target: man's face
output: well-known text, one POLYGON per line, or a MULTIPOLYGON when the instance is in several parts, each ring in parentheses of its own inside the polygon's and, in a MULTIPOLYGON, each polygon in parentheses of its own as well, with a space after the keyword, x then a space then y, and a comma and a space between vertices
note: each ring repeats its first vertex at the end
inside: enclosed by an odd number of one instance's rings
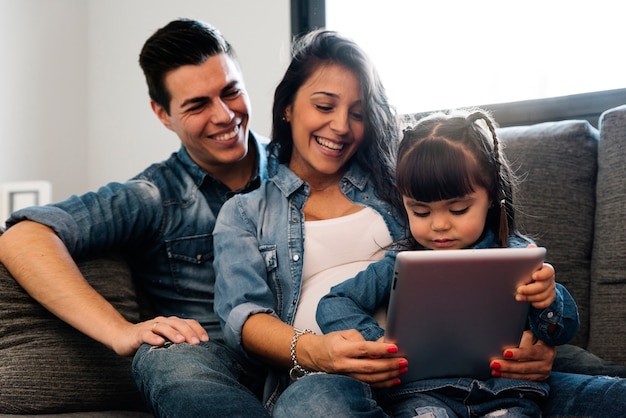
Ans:
POLYGON ((229 169, 232 165, 242 161, 247 154, 248 144, 250 105, 240 68, 227 54, 220 54, 208 58, 205 62, 199 65, 186 65, 169 72, 165 77, 165 85, 171 96, 169 115, 159 104, 152 102, 153 110, 165 126, 177 134, 193 160, 209 173, 216 174, 229 169))

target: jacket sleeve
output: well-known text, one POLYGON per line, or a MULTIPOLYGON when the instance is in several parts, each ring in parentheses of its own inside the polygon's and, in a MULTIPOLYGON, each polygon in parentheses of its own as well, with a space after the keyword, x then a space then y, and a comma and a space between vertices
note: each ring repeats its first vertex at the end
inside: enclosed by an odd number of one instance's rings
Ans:
POLYGON ((138 243, 149 238, 147 234, 153 233, 162 222, 163 212, 163 205, 160 192, 154 184, 141 180, 134 180, 124 183, 111 183, 102 187, 96 192, 89 192, 83 195, 71 197, 63 201, 44 206, 36 206, 23 209, 12 214, 7 223, 9 227, 23 220, 30 220, 47 226, 54 230, 74 257, 86 256, 103 252, 111 249, 138 243))
POLYGON ((370 265, 355 277, 333 287, 328 294, 321 299, 318 305, 316 319, 319 326, 324 333, 348 329, 357 329, 367 341, 375 341, 384 335, 384 330, 373 315, 381 308, 386 309, 389 297, 395 263, 395 252, 387 252, 383 259, 370 265))
POLYGON ((242 330, 244 324, 250 316, 259 313, 266 313, 279 317, 276 311, 278 304, 277 299, 268 283, 272 271, 268 271, 269 266, 277 266, 277 245, 260 245, 257 236, 257 223, 262 216, 260 208, 254 208, 249 211, 243 209, 240 195, 236 195, 227 201, 220 211, 214 231, 214 266, 216 274, 215 293, 215 311, 219 318, 227 345, 245 355, 246 353, 242 345, 242 330))
POLYGON ((531 307, 529 313, 529 320, 530 328, 537 337, 549 345, 560 345, 568 343, 575 335, 579 329, 580 323, 579 315, 576 303, 571 295, 565 287, 558 282, 556 285, 556 297, 552 304, 545 309, 541 310, 531 307))

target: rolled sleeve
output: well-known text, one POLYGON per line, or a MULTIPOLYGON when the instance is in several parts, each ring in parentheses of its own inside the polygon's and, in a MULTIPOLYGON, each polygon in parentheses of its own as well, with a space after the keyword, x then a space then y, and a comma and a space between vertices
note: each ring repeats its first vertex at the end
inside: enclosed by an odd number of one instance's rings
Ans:
POLYGON ((560 345, 565 344, 573 338, 578 330, 580 325, 579 315, 576 303, 571 295, 563 285, 556 283, 556 298, 550 306, 542 310, 536 309, 531 307, 529 315, 531 329, 536 336, 547 344, 554 345, 560 345))
POLYGON ((250 316, 259 313, 266 313, 280 317, 277 311, 279 304, 278 298, 268 283, 276 273, 276 257, 271 254, 276 245, 260 245, 255 232, 254 224, 239 204, 240 196, 235 196, 225 203, 219 215, 214 232, 215 256, 214 267, 216 272, 215 295, 215 310, 221 322, 225 342, 232 348, 245 354, 242 345, 242 327, 250 316))
POLYGON ((90 192, 80 196, 73 196, 64 201, 44 206, 30 207, 14 212, 6 223, 9 228, 19 222, 29 220, 48 226, 58 235, 73 256, 83 256, 110 249, 117 245, 126 244, 142 237, 150 223, 159 225, 162 208, 159 190, 152 184, 145 181, 133 181, 126 183, 111 183, 95 192, 90 192))
POLYGON ((230 346, 242 351, 242 333, 243 325, 252 314, 265 313, 276 316, 274 310, 262 307, 252 303, 244 303, 234 307, 230 312, 223 328, 225 342, 230 346))

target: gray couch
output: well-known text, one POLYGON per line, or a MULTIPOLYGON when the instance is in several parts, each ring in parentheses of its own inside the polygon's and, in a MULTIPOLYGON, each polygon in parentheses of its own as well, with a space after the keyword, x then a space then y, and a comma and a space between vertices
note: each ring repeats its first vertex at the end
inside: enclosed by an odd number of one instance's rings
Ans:
MULTIPOLYGON (((626 105, 605 112, 601 117, 599 131, 585 121, 549 122, 531 126, 498 129, 508 156, 523 179, 520 200, 523 211, 519 220, 523 229, 548 249, 548 261, 555 266, 558 281, 566 285, 578 302, 582 326, 572 345, 559 348, 555 369, 579 372, 624 375, 626 361, 626 220, 626 105)), ((62 323, 30 299, 0 265, 0 416, 65 413, 77 411, 105 411, 75 414, 82 417, 124 416, 146 416, 130 376, 130 358, 121 358, 62 323)), ((140 319, 140 308, 127 265, 118 257, 82 260, 80 266, 90 282, 131 320, 140 319)))

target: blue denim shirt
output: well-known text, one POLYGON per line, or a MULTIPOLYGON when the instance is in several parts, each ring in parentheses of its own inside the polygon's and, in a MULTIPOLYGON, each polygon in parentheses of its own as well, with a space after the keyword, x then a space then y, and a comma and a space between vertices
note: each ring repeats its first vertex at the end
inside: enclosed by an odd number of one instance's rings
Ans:
MULTIPOLYGON (((214 233, 216 281, 216 298, 215 309, 223 326, 225 342, 234 349, 245 353, 241 345, 242 326, 250 315, 265 313, 275 316, 288 324, 292 324, 301 290, 304 244, 304 220, 303 208, 310 192, 309 185, 297 176, 284 164, 275 168, 275 174, 258 189, 248 194, 236 196, 226 202, 218 218, 214 233)), ((352 164, 341 181, 341 189, 348 198, 358 204, 371 207, 381 214, 393 239, 399 239, 405 234, 402 219, 389 204, 376 196, 368 173, 356 164, 352 164)), ((271 402, 288 381, 287 371, 275 369, 267 379, 265 400, 271 402)), ((270 165, 274 168, 273 159, 270 156, 270 165)))
MULTIPOLYGON (((389 299, 397 251, 388 251, 383 259, 370 265, 363 271, 353 278, 335 286, 319 301, 316 319, 324 333, 347 329, 357 329, 368 341, 375 341, 384 335, 384 331, 374 318, 373 313, 389 299)), ((564 286, 556 283, 556 298, 550 306, 542 310, 531 307, 528 316, 530 328, 538 338, 550 345, 559 345, 567 343, 577 333, 580 323, 577 306, 573 298, 564 286), (548 326, 556 326, 552 333, 548 333, 548 326)), ((407 383, 382 392, 387 395, 401 391, 405 393, 448 389, 453 388, 470 392, 474 379, 442 378, 407 383)), ((493 395, 497 395, 512 389, 533 392, 541 396, 548 396, 548 387, 546 383, 523 380, 492 378, 479 384, 482 389, 493 395)), ((526 247, 531 241, 522 236, 512 235, 508 241, 509 248, 526 247)), ((488 233, 485 238, 473 248, 494 248, 498 246, 492 233, 488 233)))
MULTIPOLYGON (((321 329, 326 333, 339 330, 356 329, 369 341, 376 341, 384 335, 384 331, 373 317, 373 313, 381 306, 385 306, 389 298, 397 251, 387 251, 383 259, 369 265, 367 269, 359 273, 353 278, 335 286, 331 290, 319 303, 316 318, 321 329)), ((565 287, 556 283, 556 297, 550 306, 542 310, 531 307, 528 316, 530 328, 537 337, 549 345, 563 345, 572 339, 578 330, 580 323, 577 304, 565 287), (552 333, 548 333, 548 327, 553 327, 552 333)), ((533 241, 518 235, 511 235, 508 241, 508 247, 514 248, 525 247, 533 241)), ((484 239, 472 248, 498 248, 494 235, 490 231, 484 239)))
POLYGON ((205 327, 212 339, 220 340, 222 335, 218 319, 213 309, 215 273, 212 265, 214 252, 212 231, 220 208, 233 194, 257 188, 262 180, 267 177, 266 139, 250 132, 250 152, 257 152, 257 175, 242 189, 234 192, 202 169, 193 161, 184 147, 162 162, 154 164, 126 183, 110 183, 97 191, 71 197, 64 201, 41 207, 32 207, 15 212, 7 222, 8 227, 22 220, 29 219, 46 225, 53 229, 64 243, 73 257, 78 258, 114 251, 122 253, 131 265, 134 275, 146 293, 155 312, 162 315, 196 319, 205 327))

